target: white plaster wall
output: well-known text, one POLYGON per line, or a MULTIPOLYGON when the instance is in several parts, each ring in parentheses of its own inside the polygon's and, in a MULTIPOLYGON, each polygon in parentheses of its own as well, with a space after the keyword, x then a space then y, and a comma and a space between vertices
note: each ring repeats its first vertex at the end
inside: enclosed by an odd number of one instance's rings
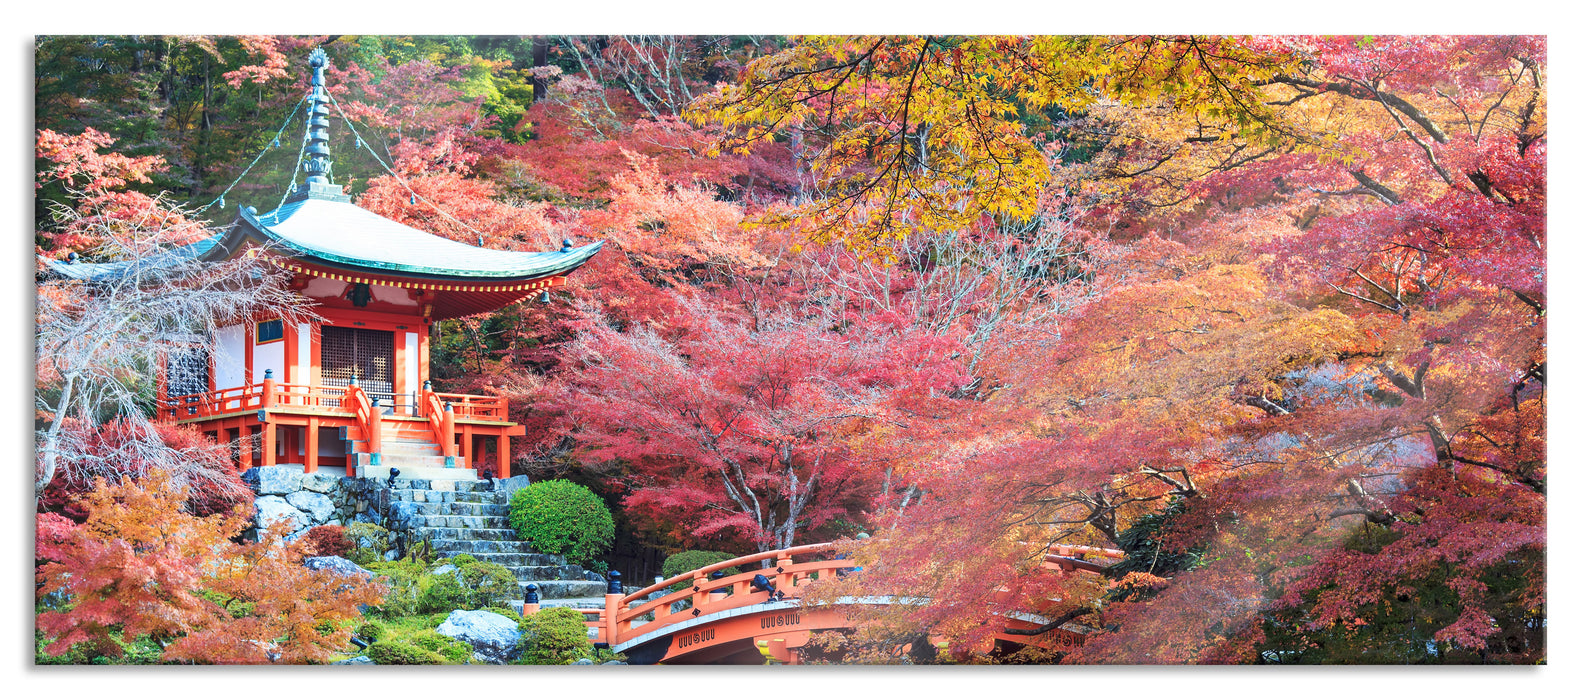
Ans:
POLYGON ((285 383, 285 343, 284 339, 263 344, 255 345, 253 356, 253 377, 255 382, 262 382, 266 368, 274 370, 275 382, 285 383))
POLYGON ((296 383, 303 384, 312 384, 311 366, 312 358, 311 353, 312 323, 298 323, 297 338, 297 352, 298 366, 296 383))
POLYGON ((216 344, 214 383, 217 390, 242 386, 245 381, 245 328, 239 324, 218 328, 215 334, 216 344))
POLYGON ((405 385, 410 395, 414 395, 422 389, 419 383, 419 371, 418 334, 414 332, 403 332, 405 348, 405 385))

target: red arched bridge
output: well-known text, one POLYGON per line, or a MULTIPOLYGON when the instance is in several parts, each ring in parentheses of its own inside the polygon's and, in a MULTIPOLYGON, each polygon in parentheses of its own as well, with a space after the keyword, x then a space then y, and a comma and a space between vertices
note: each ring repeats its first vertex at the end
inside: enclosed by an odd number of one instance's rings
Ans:
MULTIPOLYGON (((800 661, 799 652, 814 632, 853 628, 846 614, 856 607, 924 602, 885 596, 837 599, 833 604, 804 609, 800 598, 807 584, 857 570, 854 562, 833 556, 837 543, 820 543, 754 554, 714 564, 664 580, 631 594, 607 593, 603 609, 579 609, 587 619, 594 641, 626 655, 633 664, 731 664, 776 662, 794 664, 800 661), (771 559, 774 565, 729 575, 722 572, 733 567, 752 567, 771 559), (683 583, 686 587, 651 600, 649 595, 683 583)), ((1006 627, 996 638, 1056 650, 1081 646, 1085 637, 1078 625, 1065 625, 1042 630, 1050 621, 1032 613, 1009 614, 1006 627)), ((1057 574, 1102 571, 1102 560, 1119 559, 1122 551, 1080 546, 1055 546, 1045 556, 1043 566, 1057 574)), ((535 612, 539 606, 530 594, 523 613, 535 612)))

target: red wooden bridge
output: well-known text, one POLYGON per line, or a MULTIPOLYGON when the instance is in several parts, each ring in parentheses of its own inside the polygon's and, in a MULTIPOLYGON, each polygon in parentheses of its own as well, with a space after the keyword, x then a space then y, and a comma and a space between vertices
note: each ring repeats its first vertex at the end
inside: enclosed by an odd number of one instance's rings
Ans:
MULTIPOLYGON (((925 602, 884 596, 838 599, 831 605, 803 608, 801 597, 808 584, 857 571, 854 561, 833 557, 837 543, 820 543, 754 554, 714 564, 664 580, 631 594, 607 594, 604 609, 579 609, 588 619, 594 641, 626 655, 633 664, 713 664, 800 663, 800 650, 814 632, 853 628, 847 612, 860 607, 925 602), (771 559, 774 566, 725 575, 715 574, 733 567, 754 567, 771 559), (685 587, 649 601, 649 595, 683 583, 685 587)), ((1007 629, 995 638, 1055 650, 1081 646, 1085 638, 1080 626, 1066 625, 1028 636, 1026 626, 1047 626, 1049 620, 1028 612, 1007 616, 1007 629)), ((1119 550, 1077 546, 1056 546, 1045 555, 1043 566, 1056 575, 1102 571, 1104 561, 1123 557, 1119 550)), ((539 605, 528 602, 523 613, 535 612, 539 605)))

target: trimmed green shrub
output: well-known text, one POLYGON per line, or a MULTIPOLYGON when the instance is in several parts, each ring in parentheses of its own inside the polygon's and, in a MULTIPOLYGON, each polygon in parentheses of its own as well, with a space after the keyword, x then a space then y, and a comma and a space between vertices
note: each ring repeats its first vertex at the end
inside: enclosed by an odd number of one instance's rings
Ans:
POLYGON ((474 650, 470 644, 464 641, 451 638, 431 630, 418 633, 409 637, 407 641, 418 647, 438 654, 449 662, 458 664, 463 663, 470 659, 474 650))
POLYGON ((562 555, 576 565, 590 562, 609 548, 614 536, 614 519, 609 509, 599 497, 586 487, 564 480, 551 480, 531 484, 511 496, 509 521, 519 536, 541 552, 562 555))
POLYGON ((373 643, 368 647, 365 653, 377 664, 384 665, 443 665, 447 659, 433 652, 405 642, 386 641, 373 643))
POLYGON ((581 613, 569 608, 548 608, 523 618, 519 626, 522 633, 520 664, 549 665, 564 665, 573 663, 582 658, 594 658, 594 648, 587 635, 588 628, 581 613))
POLYGON ((441 560, 436 569, 448 564, 457 569, 442 574, 428 573, 419 578, 418 611, 423 612, 449 613, 454 610, 475 610, 495 606, 518 597, 519 588, 514 574, 504 566, 477 560, 471 556, 463 554, 449 560, 441 560))
POLYGON ((387 628, 382 624, 376 621, 368 620, 358 626, 354 632, 356 636, 366 641, 371 642, 377 641, 385 637, 388 633, 387 628))

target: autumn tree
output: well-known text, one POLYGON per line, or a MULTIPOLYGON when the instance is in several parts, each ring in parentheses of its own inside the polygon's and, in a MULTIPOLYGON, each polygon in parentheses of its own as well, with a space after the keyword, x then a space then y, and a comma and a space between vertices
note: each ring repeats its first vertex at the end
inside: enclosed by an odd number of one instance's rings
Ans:
POLYGON ((359 606, 379 604, 383 588, 371 580, 303 567, 275 529, 266 529, 259 541, 239 545, 235 541, 250 524, 250 508, 245 505, 227 513, 201 517, 185 511, 190 489, 177 485, 169 473, 154 471, 142 478, 113 485, 102 480, 83 499, 87 522, 74 526, 51 514, 41 514, 36 556, 46 562, 37 569, 38 595, 47 602, 35 621, 50 642, 45 651, 57 655, 79 645, 99 655, 117 659, 125 646, 140 637, 152 638, 161 648, 164 662, 246 664, 323 662, 349 645, 352 623, 360 618, 359 606))
POLYGON ((115 190, 128 176, 127 166, 154 167, 157 163, 133 163, 96 153, 102 139, 92 133, 76 139, 40 132, 41 157, 57 162, 50 179, 71 181, 83 177, 79 209, 57 208, 59 234, 85 250, 83 258, 101 261, 64 266, 70 275, 41 264, 36 314, 37 426, 36 491, 42 491, 63 465, 78 471, 67 476, 76 483, 114 474, 116 466, 95 453, 97 425, 118 418, 121 450, 137 451, 134 461, 191 474, 202 482, 206 462, 167 446, 149 419, 145 388, 168 352, 212 350, 213 332, 222 322, 268 308, 297 314, 300 301, 285 292, 278 273, 250 259, 218 264, 199 263, 177 248, 211 235, 204 222, 193 219, 159 199, 115 190))

